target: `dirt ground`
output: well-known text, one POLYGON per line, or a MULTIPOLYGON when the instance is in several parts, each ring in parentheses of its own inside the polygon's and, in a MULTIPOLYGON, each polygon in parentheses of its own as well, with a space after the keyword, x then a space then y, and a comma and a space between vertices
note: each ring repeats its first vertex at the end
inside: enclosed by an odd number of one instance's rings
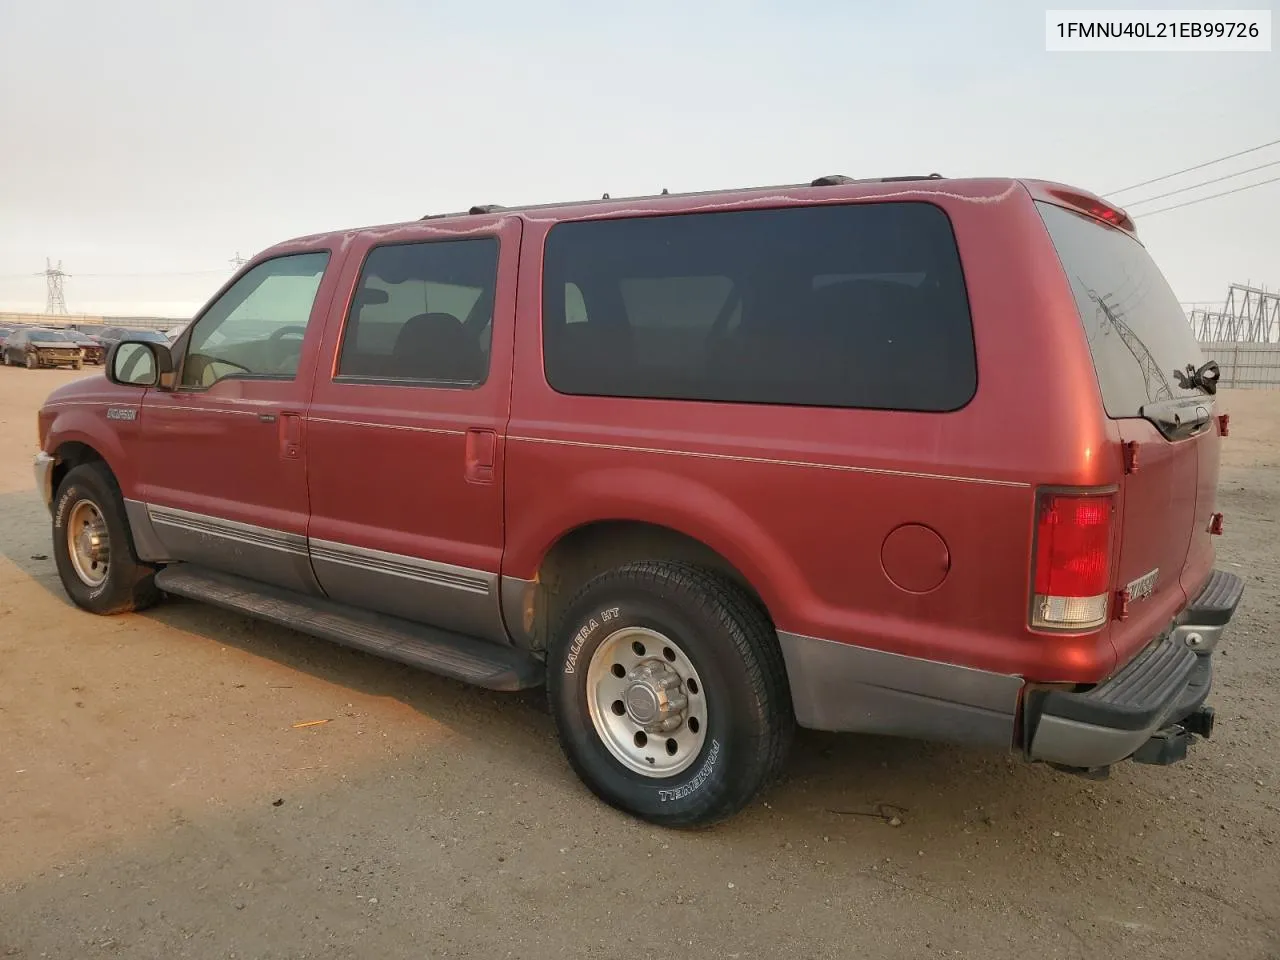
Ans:
POLYGON ((49 520, 31 486, 36 408, 50 389, 78 373, 0 370, 0 958, 416 958, 923 958, 1279 958, 1280 950, 1280 649, 1272 621, 1280 592, 1280 392, 1232 394, 1220 497, 1228 521, 1218 560, 1247 577, 1247 598, 1218 658, 1218 733, 1172 769, 1124 765, 1096 783, 1000 756, 882 738, 801 734, 786 778, 743 815, 710 831, 680 834, 642 825, 599 804, 579 785, 559 753, 541 696, 486 693, 200 605, 172 602, 144 615, 102 619, 78 612, 65 600, 50 557, 49 520), (886 803, 903 821, 896 828, 875 814, 886 803))

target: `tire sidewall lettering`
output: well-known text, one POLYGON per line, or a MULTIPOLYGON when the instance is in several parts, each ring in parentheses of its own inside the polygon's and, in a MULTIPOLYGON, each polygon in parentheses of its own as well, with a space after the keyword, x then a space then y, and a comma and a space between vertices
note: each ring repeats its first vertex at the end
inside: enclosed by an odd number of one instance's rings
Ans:
POLYGON ((621 608, 617 606, 605 608, 590 615, 577 632, 574 637, 564 661, 563 672, 567 675, 574 675, 577 671, 577 665, 583 648, 594 635, 601 625, 617 619, 620 615, 621 608))
POLYGON ((58 502, 55 513, 54 525, 57 530, 65 529, 71 504, 81 498, 75 487, 68 487, 64 492, 58 502))
POLYGON ((671 788, 661 788, 657 791, 659 802, 666 803, 677 800, 681 800, 693 795, 707 782, 715 771, 716 764, 721 754, 721 746, 718 739, 712 739, 706 755, 696 774, 687 783, 671 788))

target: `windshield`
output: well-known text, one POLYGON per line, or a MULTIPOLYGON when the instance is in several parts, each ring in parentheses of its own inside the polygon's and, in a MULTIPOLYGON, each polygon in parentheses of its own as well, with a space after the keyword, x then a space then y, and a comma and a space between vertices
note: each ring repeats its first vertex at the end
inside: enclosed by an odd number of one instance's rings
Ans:
POLYGON ((30 333, 30 339, 34 342, 65 342, 70 339, 64 334, 56 331, 51 331, 37 330, 30 333))
POLYGON ((1144 246, 1130 235, 1085 216, 1042 201, 1037 204, 1069 280, 1087 336, 1106 411, 1113 418, 1141 417, 1144 407, 1205 395, 1192 385, 1182 385, 1177 374, 1190 364, 1198 368, 1203 362, 1199 346, 1177 298, 1144 246))

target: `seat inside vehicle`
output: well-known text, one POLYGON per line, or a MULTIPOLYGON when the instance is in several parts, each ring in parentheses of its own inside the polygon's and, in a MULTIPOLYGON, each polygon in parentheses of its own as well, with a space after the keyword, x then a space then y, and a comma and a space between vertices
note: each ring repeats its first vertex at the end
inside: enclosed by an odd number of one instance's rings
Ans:
POLYGON ((391 376, 405 379, 459 382, 478 382, 484 378, 485 356, 476 340, 466 332, 461 320, 449 313, 423 313, 409 318, 398 333, 393 349, 390 367, 391 376))

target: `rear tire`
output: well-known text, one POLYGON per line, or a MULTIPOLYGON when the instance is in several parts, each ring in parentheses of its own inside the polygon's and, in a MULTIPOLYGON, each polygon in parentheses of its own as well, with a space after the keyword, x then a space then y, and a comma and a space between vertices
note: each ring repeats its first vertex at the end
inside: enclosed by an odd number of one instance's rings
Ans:
POLYGON ((108 615, 143 609, 158 602, 160 594, 154 582, 155 568, 141 563, 135 552, 121 493, 113 475, 102 463, 88 463, 72 468, 62 480, 54 499, 53 528, 53 553, 60 579, 70 599, 79 607, 95 614, 108 615))
POLYGON ((592 579, 571 602, 549 646, 547 661, 548 697, 561 742, 571 766, 588 787, 605 802, 655 824, 674 827, 703 826, 728 817, 745 807, 783 767, 796 724, 777 634, 762 609, 738 586, 713 572, 682 563, 646 561, 628 564, 592 579))

